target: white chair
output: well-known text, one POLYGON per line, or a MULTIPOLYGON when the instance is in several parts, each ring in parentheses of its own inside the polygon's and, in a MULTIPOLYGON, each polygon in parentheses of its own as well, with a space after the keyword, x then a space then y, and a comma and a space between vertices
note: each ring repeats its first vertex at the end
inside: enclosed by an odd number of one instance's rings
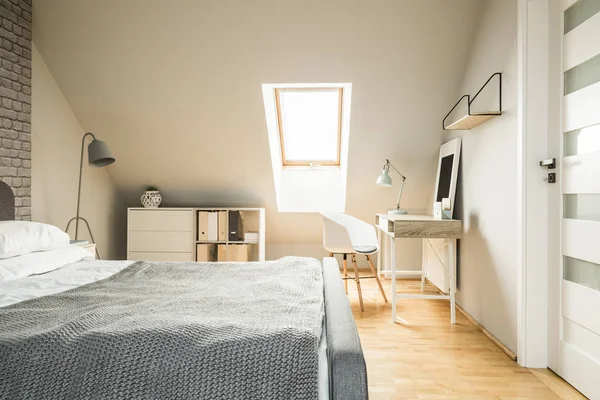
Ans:
POLYGON ((322 212, 323 220, 323 246, 330 256, 340 253, 343 257, 343 276, 346 293, 348 293, 348 286, 347 282, 350 278, 356 282, 358 291, 361 311, 364 311, 364 307, 360 283, 361 279, 375 278, 385 302, 387 302, 387 298, 372 261, 370 255, 377 253, 379 251, 379 247, 375 228, 369 224, 361 220, 346 214, 337 212, 322 212), (356 261, 356 254, 366 255, 373 276, 359 277, 358 268, 356 261), (354 270, 354 277, 348 276, 347 263, 347 257, 350 255, 354 270))

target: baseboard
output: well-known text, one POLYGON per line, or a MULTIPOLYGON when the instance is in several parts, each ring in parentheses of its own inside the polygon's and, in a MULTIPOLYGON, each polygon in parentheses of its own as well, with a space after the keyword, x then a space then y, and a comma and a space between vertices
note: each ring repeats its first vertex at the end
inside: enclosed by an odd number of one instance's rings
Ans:
MULTIPOLYGON (((419 271, 396 271, 396 280, 402 279, 405 280, 411 280, 415 279, 416 280, 420 280, 421 278, 421 272, 419 271)), ((389 272, 383 272, 382 270, 381 275, 386 279, 391 279, 391 273, 389 272)))

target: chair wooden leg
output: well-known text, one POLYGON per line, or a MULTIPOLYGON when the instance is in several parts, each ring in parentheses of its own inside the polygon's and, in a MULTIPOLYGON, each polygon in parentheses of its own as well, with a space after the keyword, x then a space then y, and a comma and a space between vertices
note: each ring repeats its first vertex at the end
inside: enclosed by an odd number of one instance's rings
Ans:
POLYGON ((355 276, 357 287, 358 292, 361 311, 364 311, 364 307, 361 288, 359 275, 358 268, 355 255, 353 253, 352 257, 352 261, 354 268, 355 276))
POLYGON ((388 301, 385 292, 383 288, 376 270, 369 255, 366 255, 370 268, 373 274, 374 275, 380 290, 385 302, 387 303, 388 301))
POLYGON ((347 254, 343 254, 343 274, 345 290, 346 294, 348 294, 348 280, 345 278, 348 278, 347 269, 347 254))

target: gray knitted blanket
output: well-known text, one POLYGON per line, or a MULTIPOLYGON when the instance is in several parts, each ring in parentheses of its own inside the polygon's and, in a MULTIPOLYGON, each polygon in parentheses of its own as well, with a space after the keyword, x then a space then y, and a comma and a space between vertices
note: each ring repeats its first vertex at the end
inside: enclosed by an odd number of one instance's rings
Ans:
POLYGON ((277 261, 251 264, 215 264, 137 262, 110 278, 58 294, 27 301, 0 309, 0 399, 204 399, 208 400, 263 399, 318 399, 318 349, 323 317, 323 289, 321 263, 315 259, 288 257, 277 261))

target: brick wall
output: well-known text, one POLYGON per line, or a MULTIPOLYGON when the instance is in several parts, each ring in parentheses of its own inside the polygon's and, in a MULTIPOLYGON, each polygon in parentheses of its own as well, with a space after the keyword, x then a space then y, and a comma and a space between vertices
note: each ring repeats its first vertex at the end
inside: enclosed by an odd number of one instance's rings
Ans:
POLYGON ((31 88, 32 0, 0 0, 0 100, 0 179, 12 187, 15 194, 16 215, 18 220, 31 220, 31 88))

